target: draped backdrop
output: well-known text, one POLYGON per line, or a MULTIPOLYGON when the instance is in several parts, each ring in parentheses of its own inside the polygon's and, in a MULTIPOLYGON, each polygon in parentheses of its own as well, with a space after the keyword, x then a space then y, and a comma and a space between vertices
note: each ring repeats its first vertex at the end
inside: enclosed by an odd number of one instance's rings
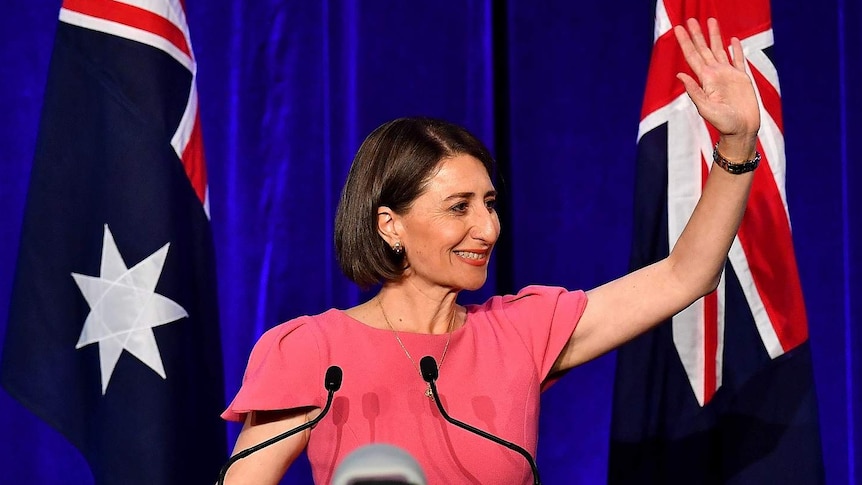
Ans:
MULTIPOLYGON (((187 0, 186 9, 198 66, 197 83, 209 172, 211 211, 217 262, 226 400, 237 391, 251 346, 265 329, 298 315, 352 306, 366 297, 340 274, 334 259, 331 228, 339 192, 355 150, 369 131, 391 118, 418 114, 444 118, 465 125, 487 142, 500 163, 503 235, 487 287, 462 299, 469 303, 535 283, 588 289, 626 272, 631 245, 636 137, 653 35, 654 4, 640 0, 608 2, 449 0, 435 2, 187 0)), ((787 199, 808 317, 827 483, 854 483, 862 479, 862 334, 859 298, 862 294, 862 180, 858 147, 862 123, 862 6, 849 0, 787 1, 773 3, 774 58, 781 84, 787 155, 787 199)), ((0 339, 5 330, 25 197, 60 1, 34 2, 11 0, 0 18, 0 161, 0 339)), ((614 358, 609 354, 574 370, 543 396, 538 462, 546 483, 602 483, 607 473, 614 358)), ((13 483, 92 483, 90 474, 75 448, 0 390, 0 474, 13 483)), ((307 463, 300 461, 283 482, 308 483, 307 463)), ((230 443, 239 429, 229 427, 230 443)))

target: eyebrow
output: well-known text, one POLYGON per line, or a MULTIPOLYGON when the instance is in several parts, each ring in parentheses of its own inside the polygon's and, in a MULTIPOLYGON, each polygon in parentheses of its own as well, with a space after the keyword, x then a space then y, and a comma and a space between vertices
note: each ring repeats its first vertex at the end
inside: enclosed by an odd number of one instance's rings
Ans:
MULTIPOLYGON (((459 192, 449 196, 444 199, 446 201, 453 199, 459 199, 464 198, 469 199, 475 196, 475 193, 471 192, 459 192)), ((490 190, 484 194, 483 198, 492 197, 497 197, 497 190, 490 190)))

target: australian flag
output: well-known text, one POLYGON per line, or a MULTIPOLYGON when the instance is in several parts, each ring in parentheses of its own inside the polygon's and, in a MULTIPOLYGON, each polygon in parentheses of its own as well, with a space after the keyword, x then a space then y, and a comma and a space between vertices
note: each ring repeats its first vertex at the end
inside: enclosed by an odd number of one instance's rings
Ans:
POLYGON ((61 7, 30 184, 2 364, 2 382, 10 394, 63 434, 85 456, 97 484, 176 484, 213 483, 226 454, 226 432, 219 415, 224 406, 222 366, 212 240, 208 212, 208 196, 195 84, 196 68, 181 0, 146 1, 66 0, 61 7))
POLYGON ((700 118, 675 73, 689 71, 671 29, 694 17, 705 27, 707 17, 718 18, 726 46, 733 35, 741 40, 760 104, 762 124, 757 147, 763 156, 760 168, 756 171, 749 203, 718 289, 656 329, 619 349, 612 419, 609 484, 704 484, 823 483, 824 475, 804 302, 794 254, 785 193, 785 159, 778 73, 770 58, 773 40, 768 0, 657 0, 654 45, 639 129, 635 225, 631 267, 635 270, 665 257, 679 236, 698 199, 710 167, 717 134, 700 118))

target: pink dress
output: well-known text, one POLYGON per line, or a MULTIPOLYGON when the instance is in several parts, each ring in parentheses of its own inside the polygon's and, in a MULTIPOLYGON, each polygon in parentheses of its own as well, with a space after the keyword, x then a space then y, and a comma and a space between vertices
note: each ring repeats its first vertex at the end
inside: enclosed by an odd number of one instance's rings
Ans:
MULTIPOLYGON (((316 484, 328 484, 339 462, 354 449, 368 443, 386 443, 401 447, 418 460, 431 484, 457 483, 496 484, 532 483, 531 469, 522 455, 446 422, 431 399, 424 394, 427 385, 390 330, 372 328, 334 309, 319 315, 300 317, 266 331, 252 351, 240 391, 222 416, 226 419, 240 421, 252 410, 274 410, 325 405, 324 373, 331 364, 343 368, 343 386, 336 393, 330 412, 311 430, 307 451, 316 484)), ((445 409, 451 417, 515 443, 535 456, 539 413, 539 393, 547 386, 550 369, 574 330, 587 302, 584 292, 531 285, 514 296, 495 296, 482 305, 468 305, 466 324, 453 332, 447 355, 440 368, 437 386, 445 409)), ((417 364, 424 355, 432 355, 439 364, 447 336, 400 332, 401 340, 417 364)))

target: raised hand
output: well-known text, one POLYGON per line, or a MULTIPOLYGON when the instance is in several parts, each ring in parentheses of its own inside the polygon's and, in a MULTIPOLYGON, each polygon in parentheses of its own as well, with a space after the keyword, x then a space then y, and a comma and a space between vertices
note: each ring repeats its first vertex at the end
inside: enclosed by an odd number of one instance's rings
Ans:
POLYGON ((734 36, 731 40, 732 59, 729 58, 722 43, 721 34, 717 20, 711 17, 707 22, 709 42, 708 46, 697 20, 689 19, 686 23, 687 29, 681 26, 674 27, 675 35, 686 60, 699 81, 684 73, 678 73, 676 77, 682 81, 688 94, 702 117, 716 128, 722 135, 722 145, 735 145, 733 151, 744 157, 753 153, 757 132, 760 126, 760 117, 758 104, 752 83, 745 70, 745 61, 740 40, 734 36))

